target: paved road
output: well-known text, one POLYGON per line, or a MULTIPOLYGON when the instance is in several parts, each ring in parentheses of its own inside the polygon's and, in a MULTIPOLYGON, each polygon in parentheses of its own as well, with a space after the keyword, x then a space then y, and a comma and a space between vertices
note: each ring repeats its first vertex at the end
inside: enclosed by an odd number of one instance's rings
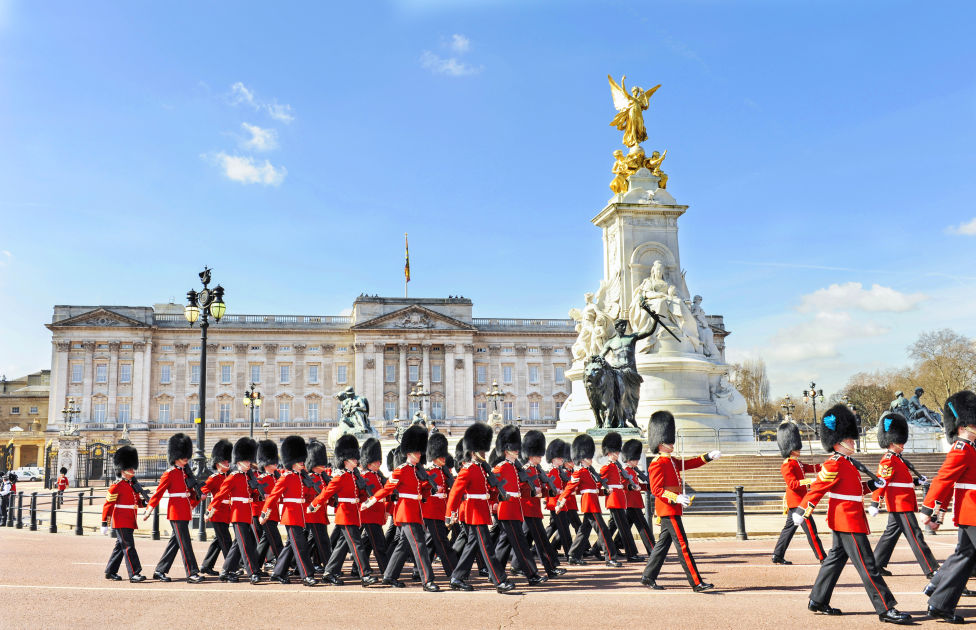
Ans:
MULTIPOLYGON (((100 536, 44 533, 2 528, 0 532, 0 628, 61 628, 98 627, 157 628, 171 626, 171 619, 182 625, 234 628, 323 626, 327 628, 352 627, 413 628, 448 627, 501 628, 605 626, 645 628, 662 622, 674 628, 835 628, 881 626, 852 566, 845 569, 831 603, 845 612, 844 618, 828 618, 805 611, 809 590, 819 567, 801 539, 795 539, 788 557, 798 564, 788 567, 770 565, 768 556, 774 540, 695 539, 691 542, 704 578, 716 584, 715 592, 693 594, 673 557, 658 580, 669 589, 655 593, 637 585, 642 565, 613 569, 602 566, 569 567, 568 574, 539 589, 522 588, 506 596, 495 593, 485 579, 475 579, 475 593, 424 593, 415 582, 405 589, 320 586, 313 588, 262 583, 221 584, 214 579, 203 584, 107 582, 102 574, 113 540, 100 536)), ((924 611, 925 599, 919 592, 926 582, 903 542, 889 567, 897 574, 887 580, 903 610, 919 616, 924 611)), ((165 542, 140 539, 136 543, 148 575, 165 542)), ((954 536, 929 537, 936 557, 943 560, 954 547, 954 536)), ((976 600, 963 600, 959 614, 976 617, 976 600)), ((203 557, 205 543, 195 543, 198 559, 203 557)), ((182 578, 182 567, 177 564, 170 576, 182 578)), ((925 619, 923 624, 934 627, 935 621, 925 619)))

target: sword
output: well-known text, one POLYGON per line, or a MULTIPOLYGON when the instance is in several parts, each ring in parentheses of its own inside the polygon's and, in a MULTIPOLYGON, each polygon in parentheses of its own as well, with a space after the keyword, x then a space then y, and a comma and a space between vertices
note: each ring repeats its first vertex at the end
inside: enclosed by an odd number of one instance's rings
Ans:
POLYGON ((665 324, 663 318, 655 311, 646 306, 646 301, 642 299, 640 305, 650 316, 655 322, 657 324, 664 328, 676 341, 681 342, 680 338, 665 324))

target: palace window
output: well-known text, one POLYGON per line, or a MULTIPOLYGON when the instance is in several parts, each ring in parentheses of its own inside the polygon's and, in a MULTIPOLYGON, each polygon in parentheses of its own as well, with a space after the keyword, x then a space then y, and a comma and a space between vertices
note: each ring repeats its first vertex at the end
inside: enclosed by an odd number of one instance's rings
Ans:
POLYGON ((514 402, 503 402, 503 421, 510 422, 514 420, 514 402))
POLYGON ((308 382, 311 384, 317 384, 319 380, 319 367, 316 363, 308 366, 308 382))
POLYGON ((83 379, 83 365, 80 363, 73 363, 71 366, 71 383, 81 383, 83 379))
POLYGON ((319 403, 307 403, 307 420, 311 422, 319 422, 319 403))
POLYGON ((123 363, 119 365, 119 383, 123 384, 127 384, 131 383, 132 377, 132 364, 127 363, 123 363))
POLYGON ((162 351, 166 352, 170 352, 174 351, 175 347, 172 345, 163 345, 162 347, 162 351))
POLYGON ((561 401, 556 401, 555 404, 555 418, 559 420, 559 415, 561 408, 563 404, 561 401))
POLYGON ((431 419, 436 420, 444 420, 444 401, 431 401, 431 419))
POLYGON ((438 364, 431 365, 431 383, 438 383, 442 382, 442 366, 438 364))
POLYGON ((281 352, 287 352, 291 351, 291 346, 279 346, 278 350, 281 352))
POLYGON ((278 421, 282 423, 290 422, 290 410, 291 412, 290 402, 280 402, 278 405, 278 421))
POLYGON ((107 364, 97 364, 95 374, 95 383, 107 383, 107 371, 108 367, 107 364))
POLYGON ((502 352, 506 354, 510 354, 514 353, 514 348, 512 347, 504 347, 503 349, 502 347, 502 352))
POLYGON ((219 417, 218 415, 219 422, 224 423, 230 422, 231 416, 231 403, 220 403, 219 406, 219 417))
POLYGON ((118 422, 124 423, 131 422, 131 403, 119 403, 118 406, 117 418, 118 422))
POLYGON ((97 422, 104 423, 106 419, 106 409, 107 405, 103 402, 98 402, 93 405, 93 421, 97 422))
POLYGON ((503 382, 507 384, 512 384, 512 375, 513 371, 512 366, 507 365, 502 367, 503 373, 503 382))
POLYGON ((419 402, 413 401, 409 401, 408 412, 410 418, 413 418, 415 413, 420 410, 419 402))
POLYGON ((11 407, 11 414, 16 415, 20 413, 20 407, 18 406, 14 407, 11 407))
POLYGON ((476 407, 477 415, 477 419, 481 421, 487 421, 488 417, 487 402, 483 401, 478 401, 476 407))
POLYGON ((564 366, 555 366, 554 370, 555 380, 556 384, 564 384, 564 366))
POLYGON ((540 420, 540 403, 537 401, 530 401, 529 406, 529 420, 540 420))
POLYGON ((279 366, 280 368, 280 383, 285 384, 290 383, 290 364, 283 364, 279 366))
POLYGON ((387 365, 384 367, 385 371, 385 383, 396 383, 396 365, 387 365))
POLYGON ((199 384, 200 380, 200 364, 191 364, 190 369, 191 367, 190 384, 199 384))
POLYGON ((34 406, 33 405, 30 409, 29 413, 32 415, 37 415, 38 413, 38 407, 34 406))
POLYGON ((476 349, 476 353, 487 353, 487 348, 483 347, 480 347, 476 349))
POLYGON ((476 368, 476 379, 477 383, 486 383, 487 379, 487 370, 486 366, 482 365, 478 365, 476 368))
POLYGON ((539 370, 538 366, 529 366, 529 382, 535 384, 539 383, 539 370))
POLYGON ((347 383, 347 365, 336 365, 336 380, 337 384, 343 384, 347 383))
POLYGON ((348 347, 346 346, 340 346, 336 348, 337 353, 338 352, 346 352, 348 351, 348 347))
POLYGON ((200 415, 200 409, 198 404, 192 403, 190 406, 190 415, 189 420, 194 423, 200 415))
POLYGON ((261 383, 261 364, 252 364, 250 367, 250 379, 252 383, 261 383))
POLYGON ((160 384, 171 384, 171 365, 167 364, 160 365, 160 384))
POLYGON ((384 419, 388 421, 396 418, 397 414, 397 401, 384 401, 384 419))
POLYGON ((220 366, 221 370, 221 384, 231 384, 231 376, 232 366, 229 364, 223 364, 220 366))
POLYGON ((170 404, 166 403, 161 403, 158 407, 158 421, 161 423, 166 423, 170 422, 170 404))
POLYGON ((418 382, 420 380, 420 376, 419 365, 414 364, 408 366, 408 378, 409 382, 414 383, 418 382))

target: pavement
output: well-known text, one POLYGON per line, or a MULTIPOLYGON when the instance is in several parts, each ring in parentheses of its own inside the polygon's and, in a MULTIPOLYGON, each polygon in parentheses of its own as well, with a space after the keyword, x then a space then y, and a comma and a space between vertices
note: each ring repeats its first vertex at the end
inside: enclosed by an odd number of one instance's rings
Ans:
MULTIPOLYGON (((208 627, 296 627, 314 624, 328 628, 373 627, 415 629, 433 627, 514 628, 592 625, 641 628, 662 624, 677 628, 840 628, 881 626, 854 568, 848 564, 829 603, 845 612, 843 617, 818 616, 805 610, 810 590, 819 568, 802 536, 795 537, 787 557, 796 564, 786 567, 769 563, 773 537, 730 538, 696 538, 690 544, 704 579, 717 585, 714 591, 694 594, 673 554, 658 580, 667 590, 651 591, 638 584, 643 562, 614 569, 595 563, 583 567, 569 566, 567 574, 535 589, 523 585, 508 595, 498 595, 485 579, 474 577, 475 592, 426 593, 413 581, 404 590, 386 587, 277 585, 270 582, 223 584, 210 577, 203 585, 186 584, 179 562, 170 573, 173 583, 107 582, 102 575, 114 540, 102 536, 0 528, 0 628, 155 628, 198 623, 208 627)), ((920 592, 926 581, 905 543, 899 543, 889 567, 896 575, 886 579, 898 602, 899 609, 910 613, 923 624, 934 628, 934 621, 924 617, 926 599, 920 592)), ((166 542, 139 538, 136 544, 148 576, 166 542)), ((956 536, 941 533, 926 538, 940 562, 953 551, 956 536)), ((966 617, 976 616, 976 600, 963 599, 957 612, 966 617)), ((193 542, 198 560, 203 557, 207 543, 193 542)), ((830 533, 824 528, 820 537, 829 548, 830 533)), ((447 582, 436 565, 438 583, 444 588, 447 582)), ((689 530, 700 517, 688 518, 689 530)))

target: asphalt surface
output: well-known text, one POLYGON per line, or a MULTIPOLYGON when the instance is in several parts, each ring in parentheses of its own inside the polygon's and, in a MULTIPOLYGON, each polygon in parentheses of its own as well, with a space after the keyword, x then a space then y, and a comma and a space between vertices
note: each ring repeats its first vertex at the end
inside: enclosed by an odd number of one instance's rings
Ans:
MULTIPOLYGON (((0 528, 0 628, 153 628, 200 623, 207 627, 280 627, 316 625, 331 628, 419 628, 436 627, 513 628, 592 625, 643 628, 658 624, 678 628, 847 628, 853 622, 860 626, 881 626, 853 566, 846 567, 830 603, 844 611, 842 618, 816 615, 806 610, 809 591, 819 568, 803 539, 795 538, 787 557, 797 564, 783 567, 769 563, 774 539, 695 539, 690 542, 704 579, 717 585, 713 592, 693 594, 677 561, 672 555, 658 580, 667 590, 653 592, 637 584, 644 563, 614 569, 595 563, 582 567, 568 566, 568 573, 540 587, 521 586, 510 594, 498 595, 485 579, 474 577, 475 593, 426 593, 413 581, 404 589, 375 586, 363 590, 359 585, 306 587, 261 583, 221 584, 214 577, 199 585, 186 584, 179 560, 170 574, 174 582, 134 584, 104 580, 104 566, 114 541, 99 535, 81 536, 0 528)), ((924 617, 926 598, 919 592, 927 582, 903 541, 897 548, 889 568, 896 574, 886 579, 902 609, 927 626, 937 622, 924 617)), ((167 541, 138 540, 137 546, 147 577, 167 541)), ((941 534, 928 540, 940 562, 953 550, 955 537, 941 534)), ((976 600, 963 600, 957 612, 966 617, 976 616, 976 600)), ((203 557, 206 543, 193 543, 198 560, 203 557)), ((440 586, 448 583, 435 565, 440 586)))

